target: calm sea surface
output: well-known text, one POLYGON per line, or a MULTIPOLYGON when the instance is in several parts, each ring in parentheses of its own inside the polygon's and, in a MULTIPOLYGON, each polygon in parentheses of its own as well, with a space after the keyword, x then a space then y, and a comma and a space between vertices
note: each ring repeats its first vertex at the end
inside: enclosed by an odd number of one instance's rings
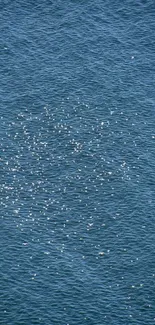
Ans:
POLYGON ((0 7, 0 194, 0 325, 150 325, 155 324, 155 4, 154 0, 97 0, 41 1, 1 0, 0 7))

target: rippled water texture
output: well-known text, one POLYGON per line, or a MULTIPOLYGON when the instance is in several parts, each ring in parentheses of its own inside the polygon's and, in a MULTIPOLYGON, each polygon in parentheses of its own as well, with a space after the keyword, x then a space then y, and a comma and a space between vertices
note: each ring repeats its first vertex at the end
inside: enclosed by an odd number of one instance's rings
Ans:
POLYGON ((52 325, 101 325, 105 324, 124 325, 151 325, 155 323, 154 285, 155 281, 155 143, 154 113, 155 99, 154 89, 155 55, 155 8, 154 1, 120 1, 116 0, 98 1, 26 1, 0 1, 0 68, 1 72, 0 85, 1 112, 0 119, 0 242, 0 324, 5 325, 52 325))

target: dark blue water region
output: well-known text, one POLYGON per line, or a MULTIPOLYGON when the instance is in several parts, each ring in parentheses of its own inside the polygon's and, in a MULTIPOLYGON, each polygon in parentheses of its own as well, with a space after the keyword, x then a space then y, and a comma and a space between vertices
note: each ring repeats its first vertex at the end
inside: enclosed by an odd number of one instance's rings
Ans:
POLYGON ((154 209, 155 205, 154 106, 155 101, 154 88, 154 52, 155 9, 154 1, 96 1, 68 1, 25 1, 4 1, 0 3, 0 69, 1 73, 0 84, 1 113, 0 118, 0 244, 1 251, 0 262, 0 325, 27 325, 32 324, 51 325, 75 325, 130 324, 151 325, 155 323, 154 287, 155 279, 155 242, 154 209))

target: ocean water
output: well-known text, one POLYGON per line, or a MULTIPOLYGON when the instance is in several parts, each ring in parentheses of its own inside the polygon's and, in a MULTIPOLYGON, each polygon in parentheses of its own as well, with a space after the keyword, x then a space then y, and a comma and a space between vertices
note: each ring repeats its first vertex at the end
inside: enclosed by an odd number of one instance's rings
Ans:
POLYGON ((0 325, 130 325, 155 325, 155 126, 155 0, 103 1, 51 0, 36 1, 4 0, 0 2, 0 72, 0 100, 1 104, 0 125, 0 315, 0 325))

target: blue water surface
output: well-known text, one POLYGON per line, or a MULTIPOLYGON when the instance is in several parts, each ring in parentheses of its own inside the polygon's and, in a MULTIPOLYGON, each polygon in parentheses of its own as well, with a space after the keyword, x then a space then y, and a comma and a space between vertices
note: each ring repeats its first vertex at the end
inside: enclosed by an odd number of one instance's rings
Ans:
POLYGON ((116 0, 80 1, 75 0, 63 1, 41 0, 14 1, 6 0, 0 2, 0 69, 1 73, 0 88, 1 111, 0 118, 0 258, 0 324, 5 325, 104 325, 155 324, 155 191, 155 42, 155 4, 153 0, 138 0, 120 1, 116 0))

